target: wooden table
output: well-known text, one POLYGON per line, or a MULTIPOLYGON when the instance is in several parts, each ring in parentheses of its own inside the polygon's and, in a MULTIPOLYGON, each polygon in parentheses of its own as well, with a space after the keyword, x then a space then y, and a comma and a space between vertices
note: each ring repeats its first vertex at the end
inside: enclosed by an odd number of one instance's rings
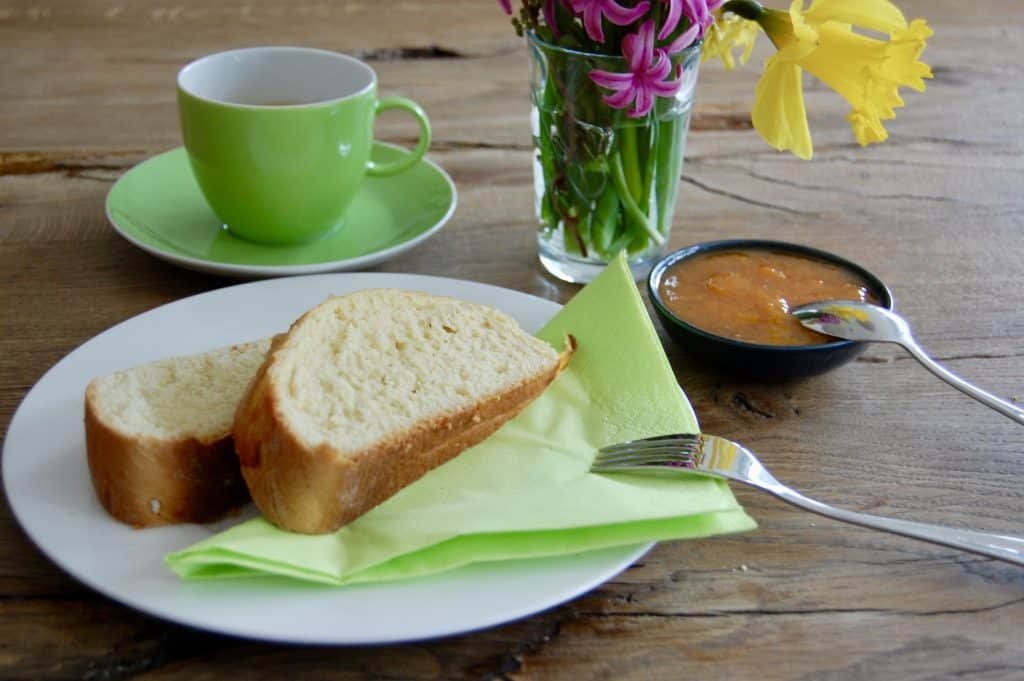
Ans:
MULTIPOLYGON (((422 102, 435 123, 433 158, 452 173, 461 199, 452 223, 419 249, 379 267, 379 271, 439 274, 505 286, 564 302, 578 289, 547 277, 536 262, 524 51, 492 0, 437 2, 151 2, 0 1, 0 430, 32 384, 58 359, 110 325, 166 302, 235 282, 174 268, 135 249, 111 231, 102 204, 113 180, 136 162, 180 143, 172 78, 182 64, 203 53, 252 44, 305 44, 353 53, 375 63, 385 92, 400 92, 422 102)), ((249 678, 358 679, 661 679, 1024 678, 1024 569, 813 517, 758 494, 736 491, 762 529, 739 536, 663 544, 611 582, 555 610, 484 632, 416 645, 341 649, 283 647, 206 634, 143 616, 90 592, 42 557, 17 526, 5 503, 0 512, 0 679, 249 678)), ((925 54, 936 72, 927 95, 910 94, 886 144, 862 150, 854 144, 841 98, 814 82, 807 89, 817 156, 808 164, 766 148, 749 126, 756 67, 732 74, 710 65, 703 71, 672 242, 674 246, 722 237, 770 237, 815 245, 859 261, 888 281, 924 345, 954 370, 1002 395, 1024 396, 1024 238, 1023 3, 907 0, 907 15, 928 17, 937 32, 925 54)), ((837 506, 918 520, 1024 535, 1024 430, 941 384, 898 349, 872 346, 860 360, 823 377, 780 387, 735 382, 703 368, 669 345, 670 358, 707 431, 742 439, 784 480, 837 506)), ((398 117, 381 119, 380 136, 407 143, 415 132, 398 117)))

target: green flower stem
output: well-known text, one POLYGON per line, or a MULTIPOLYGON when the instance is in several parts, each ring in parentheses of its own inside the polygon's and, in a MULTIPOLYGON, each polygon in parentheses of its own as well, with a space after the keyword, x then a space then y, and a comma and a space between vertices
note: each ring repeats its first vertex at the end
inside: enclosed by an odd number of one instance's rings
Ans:
POLYGON ((608 185, 598 200, 593 218, 591 232, 592 244, 601 255, 609 259, 616 254, 610 251, 620 225, 620 202, 614 186, 608 185))
POLYGON ((538 124, 537 151, 544 178, 545 191, 541 201, 541 214, 547 233, 552 232, 557 226, 559 218, 554 192, 555 180, 557 174, 556 165, 557 159, 552 145, 551 134, 551 118, 548 112, 555 109, 558 96, 553 79, 549 77, 541 94, 541 100, 537 104, 539 120, 538 124))
POLYGON ((657 205, 657 222, 660 233, 667 234, 671 224, 670 218, 675 203, 678 184, 679 163, 682 146, 679 131, 680 119, 668 118, 657 123, 658 137, 655 147, 655 193, 657 205))
POLYGON ((623 151, 612 154, 612 173, 614 182, 619 195, 619 199, 629 217, 642 227, 642 228, 652 240, 659 245, 664 245, 666 241, 665 237, 657 230, 652 227, 647 217, 637 204, 628 186, 624 169, 624 163, 622 157, 623 151))
POLYGON ((639 200, 643 192, 642 188, 643 182, 639 164, 636 134, 636 126, 628 124, 620 129, 621 140, 620 145, 624 172, 627 185, 634 200, 639 200))
POLYGON ((644 155, 643 165, 645 169, 643 184, 643 191, 639 205, 647 210, 649 221, 657 228, 659 221, 659 216, 657 202, 652 200, 652 192, 655 192, 655 181, 657 177, 657 148, 660 130, 658 121, 651 117, 645 131, 646 144, 643 145, 644 155))
POLYGON ((578 212, 576 229, 582 246, 584 247, 584 256, 587 250, 592 250, 593 238, 592 232, 593 212, 591 211, 589 203, 579 203, 577 206, 578 212))
POLYGON ((562 220, 566 232, 565 245, 566 252, 584 257, 587 257, 586 247, 581 232, 578 218, 568 215, 563 215, 562 220), (574 238, 569 238, 570 232, 574 238))
POLYGON ((563 228, 566 249, 570 252, 576 253, 584 257, 589 257, 587 243, 580 231, 579 210, 578 204, 571 202, 572 197, 566 192, 563 185, 565 180, 564 176, 560 176, 553 188, 557 189, 561 195, 557 197, 555 203, 563 228))
POLYGON ((747 20, 756 21, 760 19, 765 11, 764 6, 754 0, 730 0, 721 6, 721 11, 735 14, 747 20))

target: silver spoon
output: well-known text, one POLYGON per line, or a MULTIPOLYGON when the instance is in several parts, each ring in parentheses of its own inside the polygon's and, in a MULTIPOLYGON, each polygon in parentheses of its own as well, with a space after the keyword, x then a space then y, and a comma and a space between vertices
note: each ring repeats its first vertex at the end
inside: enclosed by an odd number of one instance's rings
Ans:
POLYGON ((930 358, 914 339, 908 324, 903 318, 890 310, 872 304, 859 301, 828 301, 807 304, 795 308, 790 311, 805 327, 824 334, 855 341, 891 342, 901 345, 928 370, 957 389, 1024 426, 1024 410, 977 387, 957 376, 930 358))

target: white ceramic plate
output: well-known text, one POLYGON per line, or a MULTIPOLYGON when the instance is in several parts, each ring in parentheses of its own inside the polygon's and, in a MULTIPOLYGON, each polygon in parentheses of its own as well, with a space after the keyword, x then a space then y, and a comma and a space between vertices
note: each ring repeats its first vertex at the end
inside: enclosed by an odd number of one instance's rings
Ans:
POLYGON ((626 568, 652 545, 610 549, 556 558, 478 564, 418 580, 341 588, 317 586, 271 578, 228 581, 182 582, 163 565, 163 557, 239 520, 212 526, 186 525, 136 531, 111 519, 96 501, 88 476, 82 419, 84 389, 91 378, 162 357, 194 353, 283 331, 303 312, 330 295, 375 287, 397 287, 453 296, 498 307, 516 318, 526 330, 537 331, 559 308, 558 304, 518 292, 470 282, 425 276, 361 273, 312 276, 262 281, 217 290, 165 305, 119 324, 80 346, 46 373, 23 400, 11 423, 3 450, 3 479, 10 506, 27 534, 51 560, 85 584, 122 603, 155 616, 212 631, 274 641, 317 644, 369 644, 424 639, 475 630, 530 615, 580 595, 626 568))

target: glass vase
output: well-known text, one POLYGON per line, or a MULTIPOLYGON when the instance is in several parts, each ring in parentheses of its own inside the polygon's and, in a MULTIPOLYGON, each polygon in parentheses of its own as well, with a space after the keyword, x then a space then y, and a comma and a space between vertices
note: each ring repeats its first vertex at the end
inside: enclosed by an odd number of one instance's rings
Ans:
POLYGON ((601 99, 610 93, 591 81, 588 74, 595 69, 625 73, 628 69, 625 58, 567 49, 529 35, 532 103, 531 124, 534 149, 534 180, 540 263, 553 275, 568 282, 587 283, 624 249, 635 278, 642 278, 666 250, 673 218, 700 59, 699 43, 673 57, 674 74, 683 80, 678 94, 670 98, 656 98, 653 110, 642 118, 631 118, 626 110, 614 110, 601 99))

